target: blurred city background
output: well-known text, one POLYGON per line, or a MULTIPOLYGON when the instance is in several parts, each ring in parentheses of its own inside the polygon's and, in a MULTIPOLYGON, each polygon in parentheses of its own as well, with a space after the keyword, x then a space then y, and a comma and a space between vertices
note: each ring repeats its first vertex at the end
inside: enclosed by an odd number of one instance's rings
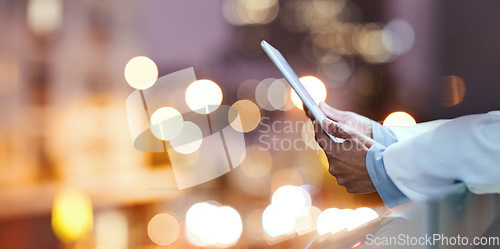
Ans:
POLYGON ((366 207, 382 216, 388 211, 376 193, 357 195, 347 193, 328 172, 325 156, 315 145, 307 128, 306 115, 293 102, 278 104, 269 98, 269 87, 285 87, 273 83, 282 76, 259 46, 263 38, 280 50, 300 77, 306 76, 326 89, 326 102, 337 108, 356 112, 381 122, 391 113, 400 111, 409 114, 418 122, 497 110, 500 106, 499 89, 500 69, 500 2, 495 0, 480 1, 384 0, 219 0, 204 1, 160 0, 133 1, 65 0, 0 0, 0 248, 197 248, 201 247, 282 248, 304 247, 321 224, 315 224, 321 212, 329 208, 351 209, 373 215, 366 207), (135 151, 129 132, 125 104, 127 97, 133 90, 124 78, 126 64, 138 55, 150 58, 157 65, 159 77, 193 66, 197 79, 209 79, 220 86, 223 95, 222 104, 229 106, 240 100, 249 100, 259 110, 248 117, 249 127, 243 124, 247 155, 241 166, 214 180, 183 190, 164 189, 165 183, 174 181, 168 154, 135 151), (300 151, 279 148, 262 150, 262 134, 267 128, 258 122, 261 118, 269 123, 279 121, 278 131, 266 133, 278 139, 303 139, 305 149, 300 151), (292 224, 280 219, 280 211, 267 207, 281 201, 289 206, 300 205, 309 208, 305 215, 298 210, 292 224), (286 120, 303 123, 285 134, 286 120))

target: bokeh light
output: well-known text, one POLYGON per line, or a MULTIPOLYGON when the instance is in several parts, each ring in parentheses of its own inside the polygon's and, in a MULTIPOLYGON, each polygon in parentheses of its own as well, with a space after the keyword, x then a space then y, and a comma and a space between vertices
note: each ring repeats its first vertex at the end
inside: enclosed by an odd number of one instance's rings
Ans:
POLYGON ((185 94, 185 99, 186 103, 191 110, 197 113, 204 114, 208 114, 216 110, 220 105, 223 99, 223 95, 220 87, 213 81, 204 79, 205 80, 198 80, 191 83, 187 88, 185 94))
POLYGON ((170 107, 162 107, 155 111, 151 117, 150 122, 150 127, 151 131, 155 137, 161 140, 166 140, 166 141, 174 139, 179 136, 183 129, 184 121, 182 116, 179 111, 174 108, 170 107))
POLYGON ((294 105, 292 101, 289 93, 291 89, 290 85, 283 79, 277 79, 271 83, 268 89, 268 102, 273 108, 277 110, 286 111, 292 109, 294 105))
POLYGON ((233 25, 241 26, 241 25, 264 24, 270 23, 272 21, 277 17, 279 9, 278 0, 224 0, 222 7, 222 14, 226 21, 233 25))
POLYGON ((321 210, 314 206, 309 207, 309 211, 305 214, 301 216, 297 217, 296 221, 295 232, 299 235, 305 234, 313 231, 316 230, 317 220, 320 214, 321 214, 321 210))
POLYGON ((178 220, 172 215, 168 213, 161 213, 156 215, 149 221, 148 226, 148 236, 155 244, 165 246, 171 244, 177 240, 179 236, 180 232, 180 228, 178 220))
POLYGON ((186 226, 188 234, 191 234, 188 237, 191 243, 200 246, 205 246, 209 245, 223 247, 234 245, 239 239, 241 235, 243 227, 241 217, 237 211, 231 207, 227 206, 220 206, 205 202, 197 203, 190 207, 186 214, 186 226))
POLYGON ((51 33, 60 26, 62 22, 62 13, 63 11, 62 0, 29 0, 27 8, 27 23, 34 33, 41 35, 45 35, 51 33))
POLYGON ((383 126, 412 126, 416 124, 416 122, 414 118, 409 114, 405 112, 399 111, 395 112, 394 112, 387 116, 383 123, 383 126))
POLYGON ((334 234, 343 230, 348 227, 354 213, 353 209, 344 209, 330 208, 323 211, 319 216, 317 222, 317 230, 318 234, 322 235, 328 233, 334 234))
POLYGON ((71 189, 65 189, 56 194, 53 204, 52 213, 52 218, 51 220, 53 229, 58 238, 65 242, 74 242, 91 231, 93 224, 93 212, 91 200, 87 195, 79 191, 71 189))
MULTIPOLYGON (((326 88, 323 82, 319 79, 313 76, 305 76, 300 78, 300 81, 311 96, 317 104, 320 102, 325 101, 327 94, 326 88)), ((291 97, 294 104, 297 108, 302 109, 303 109, 303 105, 301 100, 294 90, 291 90, 291 97)))
POLYGON ((203 135, 201 130, 199 126, 192 122, 188 121, 184 121, 182 130, 180 134, 175 138, 170 141, 170 143, 174 150, 182 154, 190 154, 194 152, 199 149, 202 143, 203 139, 203 135))
POLYGON ((255 129, 259 124, 261 116, 259 107, 256 104, 249 100, 239 100, 232 105, 228 113, 228 119, 231 126, 234 129, 240 132, 249 132, 255 129))
POLYGON ((366 207, 361 207, 356 209, 352 215, 352 219, 350 221, 348 225, 348 230, 352 230, 375 219, 376 219, 380 216, 373 209, 366 207))
POLYGON ((268 78, 263 80, 256 86, 255 91, 255 98, 257 102, 258 105, 263 109, 271 111, 275 110, 275 109, 271 104, 269 101, 269 89, 272 83, 276 81, 276 79, 274 78, 268 78))
POLYGON ((272 197, 272 204, 276 206, 277 208, 281 208, 283 210, 281 212, 287 213, 293 217, 297 217, 303 215, 307 213, 311 204, 311 198, 309 194, 305 189, 295 186, 290 185, 286 185, 279 188, 275 191, 272 197))
POLYGON ((292 233, 296 231, 305 232, 305 230, 309 229, 312 223, 311 220, 314 214, 310 213, 311 203, 311 198, 308 192, 304 189, 297 186, 287 185, 279 188, 273 193, 271 203, 264 211, 262 217, 262 223, 264 231, 271 237, 276 237, 292 233))
POLYGON ((148 88, 154 85, 158 77, 158 70, 157 66, 154 61, 147 57, 143 56, 138 56, 133 58, 126 64, 124 74, 125 74, 125 78, 128 84, 132 87, 136 89, 143 90, 148 88))
POLYGON ((384 28, 384 33, 383 42, 385 47, 393 54, 397 55, 401 55, 410 51, 414 44, 415 40, 415 33, 413 28, 410 23, 403 19, 398 18, 390 21, 384 28))
POLYGON ((129 232, 128 230, 129 226, 126 215, 121 212, 113 210, 107 210, 96 213, 95 220, 95 240, 97 249, 107 249, 111 248, 116 249, 128 249, 129 232))
POLYGON ((262 225, 265 233, 271 237, 276 237, 292 233, 294 231, 296 223, 296 217, 289 215, 289 213, 283 211, 282 207, 277 207, 276 205, 270 204, 264 211, 262 217, 262 225))
POLYGON ((449 107, 454 106, 462 102, 465 96, 466 89, 464 80, 456 75, 450 75, 441 78, 443 89, 442 102, 445 107, 449 107))

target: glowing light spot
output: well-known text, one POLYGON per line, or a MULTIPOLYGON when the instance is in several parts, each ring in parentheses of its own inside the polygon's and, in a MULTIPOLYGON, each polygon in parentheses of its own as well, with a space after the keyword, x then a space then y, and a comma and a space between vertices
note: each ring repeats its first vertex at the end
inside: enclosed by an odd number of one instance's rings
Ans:
POLYGON ((291 99, 291 97, 289 93, 291 89, 291 88, 287 82, 286 83, 284 79, 280 79, 273 81, 270 85, 268 89, 268 101, 273 108, 277 110, 287 111, 288 110, 292 109, 294 105, 291 99))
POLYGON ((269 151, 257 146, 253 145, 246 149, 246 158, 239 167, 246 175, 252 178, 260 178, 266 176, 270 172, 272 165, 272 156, 269 151))
POLYGON ((256 104, 249 100, 239 100, 232 105, 228 113, 228 119, 232 127, 236 130, 240 132, 249 132, 255 129, 259 124, 261 116, 260 114, 260 110, 256 104))
POLYGON ((393 54, 400 55, 410 51, 414 44, 415 38, 415 33, 413 27, 406 20, 402 19, 392 19, 384 28, 384 32, 383 43, 386 48, 393 54))
POLYGON ((126 64, 125 71, 125 78, 128 84, 133 88, 143 90, 148 88, 154 85, 158 77, 158 69, 154 61, 147 57, 143 56, 138 56, 133 58, 126 64))
POLYGON ((45 35, 55 30, 61 25, 62 21, 62 0, 29 0, 27 8, 27 23, 34 33, 41 35, 45 35))
POLYGON ((342 209, 342 210, 335 208, 330 208, 323 211, 319 216, 317 222, 317 228, 318 234, 322 235, 328 233, 334 234, 347 228, 350 221, 354 212, 352 209, 342 209))
POLYGON ((190 84, 187 88, 185 94, 185 99, 186 103, 191 110, 197 113, 204 114, 208 114, 216 110, 220 105, 223 99, 223 95, 220 87, 214 82, 210 80, 197 80, 190 84))
MULTIPOLYGON (((317 78, 313 76, 304 76, 306 77, 301 77, 300 80, 303 85, 317 104, 322 101, 325 101, 327 94, 326 88, 323 82, 317 78)), ((303 105, 301 100, 294 90, 291 90, 291 97, 293 102, 297 108, 302 109, 303 109, 303 105)))
POLYGON ((175 138, 170 141, 170 143, 174 150, 182 154, 190 154, 198 150, 202 143, 203 139, 203 135, 201 130, 198 125, 192 122, 188 121, 184 121, 182 130, 180 134, 175 138))
POLYGON ((242 231, 242 222, 239 213, 231 207, 227 206, 216 206, 206 202, 194 204, 187 212, 186 215, 186 227, 193 237, 188 237, 191 243, 200 246, 205 246, 210 245, 224 247, 234 245, 240 238, 242 231))
POLYGON ((351 221, 349 222, 348 226, 348 230, 352 230, 375 219, 377 219, 379 216, 375 211, 370 208, 365 207, 361 207, 361 208, 356 209, 352 215, 351 221))
POLYGON ((361 242, 359 242, 355 243, 352 247, 351 245, 351 248, 357 248, 360 244, 361 246, 361 242))
POLYGON ((296 217, 290 215, 286 212, 282 212, 282 208, 271 204, 264 210, 262 218, 262 225, 264 230, 268 235, 272 237, 276 237, 294 232, 294 230, 296 223, 296 217))
POLYGON ((299 235, 305 234, 309 232, 313 231, 316 229, 316 225, 317 219, 321 213, 321 210, 314 206, 311 206, 306 214, 301 216, 297 217, 296 221, 295 232, 299 235))
POLYGON ((112 211, 107 211, 96 213, 95 226, 95 240, 97 249, 106 249, 110 248, 119 249, 124 249, 128 248, 128 227, 129 227, 126 216, 122 213, 118 211, 110 210, 112 211))
POLYGON ((156 244, 165 246, 170 244, 174 242, 178 239, 180 232, 180 228, 179 223, 175 217, 170 214, 166 213, 156 214, 149 222, 148 225, 148 235, 151 240, 156 244))
POLYGON ((73 242, 85 235, 92 229, 93 223, 93 213, 91 200, 88 196, 81 192, 74 190, 67 189, 60 192, 56 195, 53 203, 52 216, 52 226, 54 231, 58 238, 65 242, 73 242))
POLYGON ((389 115, 383 122, 383 126, 412 126, 416 124, 416 122, 414 118, 409 114, 405 112, 397 111, 399 112, 394 112, 389 115))
POLYGON ((262 0, 258 1, 252 0, 224 0, 222 7, 222 13, 224 18, 231 24, 241 26, 239 25, 260 24, 266 24, 272 21, 277 17, 279 9, 278 0, 262 0))
POLYGON ((255 98, 256 100, 258 105, 262 108, 266 110, 270 110, 271 111, 276 109, 269 102, 269 88, 274 81, 275 83, 276 79, 274 78, 263 79, 256 87, 255 90, 255 98))
POLYGON ((307 213, 311 204, 311 198, 307 191, 302 188, 295 186, 287 185, 279 188, 275 191, 272 197, 272 204, 276 206, 277 208, 281 208, 283 213, 289 213, 290 216, 297 217, 303 215, 307 213))
POLYGON ((182 115, 175 108, 169 107, 162 107, 155 111, 151 117, 150 122, 150 128, 152 132, 155 137, 161 140, 171 140, 175 138, 182 132, 183 126, 184 121, 182 115))
POLYGON ((465 96, 465 93, 466 89, 465 84, 462 78, 459 77, 454 75, 450 75, 442 78, 443 94, 442 98, 442 102, 445 107, 450 107, 458 104, 462 102, 465 96))

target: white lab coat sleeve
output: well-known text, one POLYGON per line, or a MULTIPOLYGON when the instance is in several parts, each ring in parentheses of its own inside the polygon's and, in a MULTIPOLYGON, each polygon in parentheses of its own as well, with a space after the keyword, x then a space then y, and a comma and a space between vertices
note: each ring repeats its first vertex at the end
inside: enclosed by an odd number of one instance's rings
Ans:
POLYGON ((487 193, 500 193, 500 112, 489 112, 491 113, 466 116, 446 121, 441 121, 432 127, 423 127, 426 131, 412 132, 411 136, 393 130, 394 134, 403 135, 401 140, 389 146, 383 153, 383 161, 387 173, 394 183, 410 200, 415 201, 427 200, 441 196, 456 189, 461 184, 466 184, 470 191, 478 194, 487 193))

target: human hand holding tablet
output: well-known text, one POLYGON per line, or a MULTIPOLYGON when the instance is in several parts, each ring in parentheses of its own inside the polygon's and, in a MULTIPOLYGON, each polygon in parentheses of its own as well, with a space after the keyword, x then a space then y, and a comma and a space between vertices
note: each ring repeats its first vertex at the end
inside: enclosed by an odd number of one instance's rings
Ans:
POLYGON ((328 133, 323 125, 323 121, 326 117, 319 107, 305 88, 300 81, 296 74, 279 51, 263 40, 261 43, 261 45, 264 50, 269 57, 282 73, 287 81, 295 91, 302 101, 307 108, 311 113, 315 119, 321 126, 322 128, 332 141, 339 143, 342 142, 341 139, 335 137, 328 133))

